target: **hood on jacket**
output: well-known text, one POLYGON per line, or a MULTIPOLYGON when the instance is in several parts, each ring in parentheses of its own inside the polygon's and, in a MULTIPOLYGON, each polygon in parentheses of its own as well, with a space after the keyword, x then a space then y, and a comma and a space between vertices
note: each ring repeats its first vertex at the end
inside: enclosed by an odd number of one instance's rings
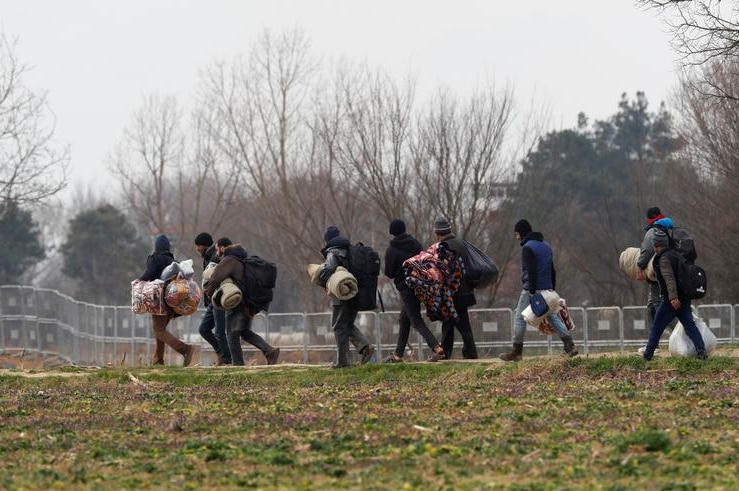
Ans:
POLYGON ((394 237, 390 241, 390 246, 398 249, 402 251, 411 252, 416 252, 418 248, 418 241, 412 236, 406 233, 404 233, 394 237))
POLYGON ((527 241, 532 240, 540 241, 544 241, 544 237, 542 233, 533 231, 528 234, 521 240, 520 245, 523 246, 527 241))
POLYGON ((170 241, 166 235, 163 234, 156 237, 154 245, 154 252, 165 252, 170 251, 171 247, 170 241))
POLYGON ((334 252, 343 257, 347 256, 350 245, 350 241, 342 236, 336 236, 328 241, 325 247, 320 251, 325 258, 329 250, 334 250, 334 252))
POLYGON ((660 226, 666 229, 674 229, 674 224, 673 220, 669 217, 663 217, 653 222, 645 227, 645 231, 656 226, 660 226))
POLYGON ((248 257, 248 253, 241 244, 234 244, 227 247, 226 248, 223 255, 225 257, 232 256, 240 260, 248 257))

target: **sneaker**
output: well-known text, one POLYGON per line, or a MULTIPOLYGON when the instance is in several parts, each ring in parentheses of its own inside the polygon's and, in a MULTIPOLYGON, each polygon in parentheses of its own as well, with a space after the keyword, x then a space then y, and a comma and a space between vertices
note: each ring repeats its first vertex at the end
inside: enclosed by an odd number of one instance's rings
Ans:
POLYGON ((195 349, 195 345, 188 345, 184 354, 183 353, 184 358, 183 367, 187 367, 191 364, 195 349))
POLYGON ((335 363, 331 365, 332 370, 333 369, 343 369, 350 368, 351 366, 347 364, 348 365, 340 365, 336 363, 335 363))
POLYGON ((373 346, 369 345, 364 348, 362 352, 361 364, 376 363, 375 350, 373 346))
POLYGON ((280 348, 279 347, 272 349, 270 352, 265 355, 267 360, 267 364, 270 365, 275 365, 279 356, 280 352, 280 348))
POLYGON ((404 362, 404 361, 403 357, 399 357, 393 353, 389 356, 389 357, 385 359, 385 363, 400 363, 404 362))
MULTIPOLYGON (((643 355, 644 351, 646 350, 646 346, 642 347, 637 350, 638 354, 643 355)), ((658 347, 654 352, 655 354, 660 352, 660 350, 658 347)))
POLYGON ((429 362, 437 362, 441 360, 446 359, 446 356, 444 350, 439 345, 431 354, 428 359, 429 362))

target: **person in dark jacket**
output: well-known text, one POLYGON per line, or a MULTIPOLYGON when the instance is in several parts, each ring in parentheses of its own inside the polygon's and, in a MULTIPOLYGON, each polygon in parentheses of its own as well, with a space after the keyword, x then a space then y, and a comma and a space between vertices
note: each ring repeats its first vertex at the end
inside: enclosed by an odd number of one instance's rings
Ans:
MULTIPOLYGON (((514 228, 515 238, 519 241, 522 248, 522 289, 514 318, 514 338, 512 351, 498 356, 505 361, 520 361, 522 357, 523 342, 526 330, 526 322, 521 314, 530 304, 531 298, 536 292, 544 290, 554 290, 556 286, 556 271, 554 267, 552 247, 544 239, 543 233, 533 231, 531 226, 527 220, 523 219, 517 222, 514 228)), ((547 320, 559 334, 564 346, 565 353, 569 356, 576 356, 578 352, 570 335, 564 323, 558 314, 548 314, 547 320)))
MULTIPOLYGON (((237 366, 244 366, 244 360, 240 340, 243 339, 257 348, 264 354, 268 365, 276 364, 280 353, 280 348, 271 346, 260 336, 251 330, 251 324, 254 313, 250 311, 246 303, 242 301, 237 307, 226 312, 226 330, 227 340, 230 350, 232 365, 237 366)), ((239 244, 232 244, 228 238, 218 239, 217 247, 222 256, 218 264, 214 269, 204 291, 210 298, 225 279, 230 278, 237 284, 242 284, 244 273, 244 266, 242 261, 247 257, 247 251, 239 244)))
POLYGON ((414 256, 424 249, 419 241, 406 232, 406 225, 401 219, 395 219, 390 223, 389 232, 394 237, 390 240, 390 244, 385 253, 384 272, 387 277, 392 279, 401 298, 403 305, 399 317, 399 333, 395 350, 390 356, 387 361, 394 363, 403 362, 403 357, 410 333, 411 326, 420 333, 432 351, 429 361, 437 361, 444 358, 444 350, 426 324, 421 313, 420 302, 413 292, 405 283, 405 274, 402 263, 407 259, 414 256))
MULTIPOLYGON (((225 327, 225 311, 214 307, 207 295, 203 295, 203 299, 206 310, 199 327, 199 333, 213 348, 217 356, 217 365, 227 365, 231 364, 231 356, 226 336, 225 327)), ((203 269, 204 271, 210 263, 216 263, 220 260, 216 252, 216 246, 211 235, 205 232, 197 235, 195 239, 195 247, 198 252, 203 258, 203 269)))
MULTIPOLYGON (((341 300, 332 298, 332 326, 337 347, 337 360, 332 368, 350 368, 349 357, 349 343, 351 342, 362 356, 361 364, 370 363, 375 357, 375 350, 366 337, 355 324, 358 311, 351 300, 341 300)), ((339 229, 332 224, 326 230, 324 234, 325 247, 321 252, 325 259, 323 266, 319 274, 320 286, 325 287, 326 283, 337 267, 342 266, 349 270, 349 250, 350 244, 349 240, 341 236, 339 229)))
MULTIPOLYGON (((468 308, 476 304, 476 298, 473 290, 462 281, 461 285, 453 297, 454 305, 458 315, 456 319, 446 319, 442 321, 441 345, 446 359, 451 359, 454 342, 454 331, 455 327, 460 333, 463 342, 462 355, 464 359, 477 359, 478 355, 470 322, 468 308)), ((466 248, 462 240, 456 237, 448 220, 442 217, 434 221, 434 234, 436 242, 446 242, 450 249, 454 251, 466 261, 466 248)))
POLYGON ((651 360, 661 337, 665 329, 672 320, 676 318, 682 323, 686 334, 694 344, 697 358, 706 360, 707 356, 704 342, 699 330, 696 325, 692 314, 690 298, 683 294, 677 281, 680 258, 677 251, 670 248, 667 234, 659 229, 654 231, 652 238, 655 253, 654 268, 661 295, 661 302, 656 312, 650 331, 649 339, 642 357, 647 360, 651 360))
MULTIPOLYGON (((185 343, 167 331, 166 328, 174 314, 166 314, 164 315, 152 315, 152 326, 156 340, 156 344, 154 358, 152 363, 155 365, 164 365, 164 354, 165 344, 184 356, 183 366, 187 367, 191 364, 194 351, 194 346, 185 343)), ((148 281, 159 279, 164 269, 175 260, 174 256, 171 251, 171 247, 169 239, 164 235, 160 235, 155 239, 154 252, 148 256, 145 271, 139 278, 139 280, 148 281)))

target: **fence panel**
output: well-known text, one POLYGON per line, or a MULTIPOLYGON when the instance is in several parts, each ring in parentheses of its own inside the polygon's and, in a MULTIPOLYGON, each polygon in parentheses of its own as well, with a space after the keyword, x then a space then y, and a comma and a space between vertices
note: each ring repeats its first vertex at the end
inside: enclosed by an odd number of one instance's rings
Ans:
POLYGON ((586 310, 587 321, 586 322, 587 330, 586 335, 588 351, 604 351, 617 347, 622 351, 624 347, 623 340, 623 320, 621 308, 615 307, 588 307, 586 310))
POLYGON ((734 315, 735 311, 732 305, 728 304, 708 304, 697 306, 698 315, 706 324, 711 330, 719 342, 733 342, 735 338, 732 327, 734 324, 734 315))
MULTIPOLYGON (((149 365, 154 347, 150 315, 134 315, 128 306, 98 306, 76 301, 53 290, 13 285, 0 286, 0 348, 3 352, 25 350, 55 355, 79 364, 149 365)), ((252 322, 252 329, 282 351, 280 361, 288 363, 330 363, 334 361, 336 349, 331 324, 331 312, 309 314, 293 313, 258 314, 252 322)), ((569 308, 576 327, 571 336, 583 353, 644 346, 649 330, 646 307, 642 306, 569 308)), ((494 358, 511 343, 513 316, 511 309, 470 309, 470 319, 480 358, 494 358)), ((386 358, 395 347, 398 335, 398 311, 380 313, 366 312, 358 314, 356 324, 377 348, 378 361, 386 358)), ((736 321, 739 305, 721 304, 696 305, 697 312, 722 343, 736 342, 736 321)), ((212 349, 199 335, 198 329, 204 310, 195 314, 174 319, 167 328, 185 342, 201 347, 194 360, 202 365, 210 365, 212 349)), ((540 336, 537 329, 528 327, 526 343, 527 354, 560 351, 559 341, 548 336, 540 336)), ((426 359, 431 351, 417 331, 411 328, 408 344, 412 353, 411 359, 426 359)), ((264 354, 244 343, 245 359, 250 363, 265 364, 264 354)), ((167 348, 164 361, 172 365, 182 364, 182 357, 167 348)), ((441 336, 441 323, 425 320, 438 340, 441 336)), ((454 358, 461 358, 461 338, 455 332, 454 358)), ((349 352, 353 362, 359 363, 358 347, 352 347, 349 352)), ((661 342, 666 350, 667 333, 661 342)))

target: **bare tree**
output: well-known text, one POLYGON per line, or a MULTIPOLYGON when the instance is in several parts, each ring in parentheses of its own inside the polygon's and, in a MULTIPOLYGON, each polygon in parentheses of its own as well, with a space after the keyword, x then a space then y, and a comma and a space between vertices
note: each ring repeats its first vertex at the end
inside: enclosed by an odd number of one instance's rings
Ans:
POLYGON ((695 75, 706 70, 705 76, 694 76, 690 81, 694 85, 693 90, 713 97, 739 99, 739 92, 728 91, 728 87, 713 84, 710 72, 717 64, 735 59, 739 52, 739 5, 736 1, 706 0, 637 0, 640 5, 658 10, 662 15, 674 35, 673 45, 682 58, 684 66, 696 71, 695 75))
MULTIPOLYGON (((691 80, 684 80, 676 99, 681 116, 678 120, 678 132, 686 140, 685 157, 693 166, 680 175, 682 211, 688 218, 696 237, 699 259, 712 278, 712 290, 720 294, 720 298, 736 298, 739 292, 733 273, 739 266, 739 262, 732 254, 726 254, 726 237, 739 237, 739 228, 734 217, 739 213, 739 121, 739 101, 735 99, 707 97, 695 88, 691 80)), ((735 62, 727 66, 713 66, 711 72, 711 83, 724 89, 728 92, 739 92, 739 73, 735 62)))
POLYGON ((339 84, 342 121, 335 149, 339 166, 345 179, 361 184, 360 189, 364 203, 379 211, 381 216, 388 222, 396 217, 403 216, 407 210, 412 174, 411 169, 410 140, 412 136, 412 112, 415 95, 416 81, 409 78, 398 84, 382 71, 373 72, 365 66, 353 70, 349 67, 348 72, 339 72, 339 84))
POLYGON ((177 184, 180 180, 183 163, 185 159, 185 136, 181 125, 182 113, 174 97, 164 97, 152 95, 145 98, 143 105, 133 116, 131 124, 125 129, 122 141, 111 158, 111 170, 121 180, 125 200, 139 223, 154 233, 166 232, 182 234, 185 230, 173 230, 173 224, 178 222, 179 202, 177 184))
POLYGON ((68 184, 69 146, 60 146, 54 141, 55 127, 55 118, 48 106, 45 93, 34 92, 24 83, 24 75, 29 69, 19 61, 15 53, 16 42, 8 39, 4 33, 0 33, 0 199, 20 204, 41 202, 61 191, 68 184))
POLYGON ((503 153, 503 144, 512 121, 513 109, 513 93, 509 88, 498 93, 494 87, 472 94, 467 101, 463 102, 446 92, 441 92, 430 102, 428 111, 420 116, 413 151, 416 196, 427 205, 425 212, 428 221, 437 215, 443 215, 453 222, 458 233, 472 241, 481 239, 491 213, 498 206, 499 185, 505 182, 509 173, 510 163, 503 153))

